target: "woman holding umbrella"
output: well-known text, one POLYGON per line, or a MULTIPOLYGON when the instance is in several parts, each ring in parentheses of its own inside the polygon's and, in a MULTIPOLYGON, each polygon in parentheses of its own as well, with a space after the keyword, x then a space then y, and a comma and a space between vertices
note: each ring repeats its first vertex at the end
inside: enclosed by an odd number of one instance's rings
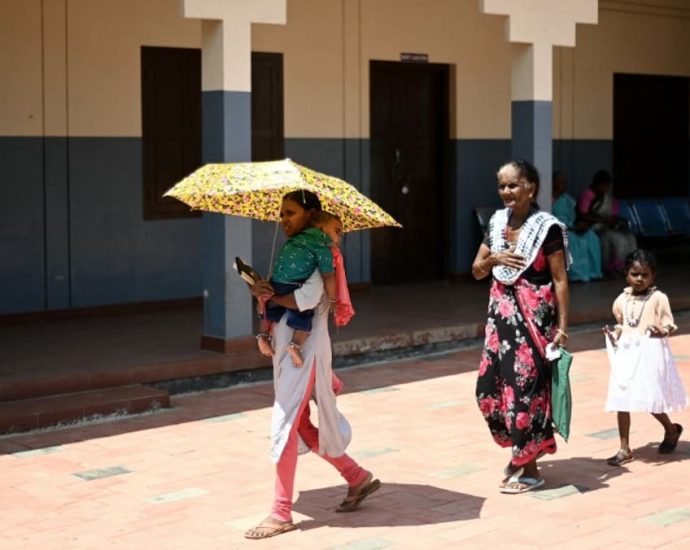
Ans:
MULTIPOLYGON (((252 295, 262 299, 271 298, 277 305, 296 310, 314 310, 311 334, 302 347, 303 366, 296 366, 288 349, 293 332, 287 325, 285 316, 273 327, 273 358, 275 399, 272 418, 271 455, 276 467, 275 495, 270 515, 258 525, 245 533, 245 537, 252 539, 267 538, 297 529, 291 518, 293 491, 297 457, 302 447, 315 452, 335 467, 348 484, 348 494, 335 511, 342 512, 354 511, 364 499, 380 487, 380 482, 344 452, 350 438, 349 424, 336 407, 335 393, 342 384, 333 374, 331 364, 332 359, 328 323, 329 304, 320 275, 316 270, 303 285, 292 293, 276 296, 269 282, 261 281, 252 287, 252 295), (318 429, 311 423, 309 401, 313 393, 318 405, 318 429)), ((313 211, 321 211, 321 204, 318 197, 310 191, 303 190, 298 193, 289 193, 283 197, 280 215, 282 228, 288 238, 308 227, 313 211)))

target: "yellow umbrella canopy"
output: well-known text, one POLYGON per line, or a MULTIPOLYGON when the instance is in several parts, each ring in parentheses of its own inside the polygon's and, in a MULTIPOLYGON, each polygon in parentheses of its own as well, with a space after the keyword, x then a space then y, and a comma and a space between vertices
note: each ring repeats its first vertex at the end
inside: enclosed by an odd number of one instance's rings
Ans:
POLYGON ((164 194, 184 202, 193 209, 247 217, 268 221, 277 221, 283 196, 288 192, 303 189, 315 193, 320 199, 323 210, 336 215, 341 219, 344 231, 349 231, 387 226, 402 226, 374 202, 343 180, 309 169, 288 159, 278 161, 214 164, 205 165, 178 183, 164 194))

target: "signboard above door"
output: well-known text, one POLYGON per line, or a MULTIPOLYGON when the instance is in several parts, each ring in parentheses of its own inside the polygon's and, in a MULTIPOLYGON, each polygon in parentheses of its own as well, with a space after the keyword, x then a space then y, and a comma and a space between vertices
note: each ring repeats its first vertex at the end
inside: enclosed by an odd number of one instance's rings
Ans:
POLYGON ((426 63, 430 60, 428 58, 428 54, 422 53, 400 53, 400 60, 403 62, 426 63))

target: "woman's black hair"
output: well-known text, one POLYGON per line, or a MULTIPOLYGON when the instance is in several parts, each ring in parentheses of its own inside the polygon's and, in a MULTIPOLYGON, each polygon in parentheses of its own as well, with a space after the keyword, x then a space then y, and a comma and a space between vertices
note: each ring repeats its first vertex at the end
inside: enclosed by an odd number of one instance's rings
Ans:
POLYGON ((610 173, 603 169, 597 171, 594 175, 591 183, 589 188, 594 189, 605 183, 612 183, 612 177, 610 173))
POLYGON ((322 210, 321 202, 316 194, 307 190, 298 190, 296 191, 289 192, 283 196, 283 200, 290 200, 298 204, 308 211, 313 210, 318 211, 322 210))
POLYGON ((634 263, 638 263, 642 266, 648 267, 653 274, 657 274, 657 263, 656 258, 652 252, 643 249, 639 249, 629 254, 628 254, 625 260, 625 272, 627 273, 631 268, 634 263))

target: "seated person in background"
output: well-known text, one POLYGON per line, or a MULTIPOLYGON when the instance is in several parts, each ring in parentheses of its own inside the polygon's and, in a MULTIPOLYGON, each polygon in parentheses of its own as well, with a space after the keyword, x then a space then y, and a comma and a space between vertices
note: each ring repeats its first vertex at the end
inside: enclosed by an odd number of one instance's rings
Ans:
POLYGON ((568 272, 568 278, 573 281, 588 281, 602 278, 602 259, 601 246, 598 235, 591 230, 586 222, 577 219, 576 208, 576 200, 567 193, 567 182, 566 177, 560 170, 553 173, 553 184, 552 191, 553 197, 552 214, 568 227, 568 241, 572 259, 572 263, 568 272))
POLYGON ((591 229, 599 235, 602 249, 602 262, 604 271, 610 275, 623 274, 626 256, 637 249, 637 242, 634 235, 627 226, 627 221, 617 215, 619 207, 618 201, 612 195, 612 176, 604 170, 600 170, 595 173, 589 188, 583 192, 578 201, 578 217, 590 224, 591 229))

